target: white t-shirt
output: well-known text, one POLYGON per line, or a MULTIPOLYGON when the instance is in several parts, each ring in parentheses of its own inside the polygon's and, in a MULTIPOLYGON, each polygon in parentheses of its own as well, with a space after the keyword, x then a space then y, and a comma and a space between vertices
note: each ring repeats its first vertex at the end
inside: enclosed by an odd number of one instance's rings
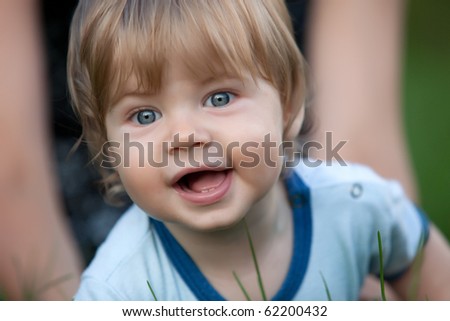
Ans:
MULTIPOLYGON (((420 244, 428 237, 428 220, 405 196, 397 183, 384 180, 365 167, 358 165, 340 165, 309 167, 301 162, 284 181, 292 205, 294 222, 294 249, 290 267, 283 284, 272 300, 327 300, 327 288, 333 300, 357 300, 364 280, 368 273, 379 274, 379 256, 377 232, 381 234, 383 250, 384 274, 386 279, 398 277, 412 263, 420 244)), ((78 300, 154 300, 148 284, 150 284, 158 300, 221 300, 225 299, 211 285, 179 243, 173 237, 163 224, 151 218, 134 204, 118 221, 88 267, 83 273, 80 288, 73 299, 78 300)))

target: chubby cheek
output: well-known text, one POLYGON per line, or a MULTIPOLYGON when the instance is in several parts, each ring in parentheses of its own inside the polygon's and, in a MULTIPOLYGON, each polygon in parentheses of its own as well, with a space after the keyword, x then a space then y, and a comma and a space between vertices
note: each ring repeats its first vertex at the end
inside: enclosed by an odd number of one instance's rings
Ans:
MULTIPOLYGON (((233 130, 232 137, 228 138, 227 152, 232 148, 232 157, 234 166, 238 166, 250 169, 268 170, 282 166, 283 157, 282 146, 282 140, 283 130, 281 118, 276 115, 258 115, 253 117, 250 122, 250 119, 237 130, 233 130)), ((226 154, 230 157, 229 153, 226 154)))
POLYGON ((274 185, 279 179, 283 166, 283 157, 279 155, 278 148, 279 139, 263 140, 258 141, 256 139, 252 142, 244 142, 242 146, 233 150, 232 156, 234 169, 252 196, 253 199, 257 200, 263 197, 274 185))
POLYGON ((167 166, 169 162, 167 153, 168 143, 164 143, 159 137, 151 137, 154 139, 150 140, 145 131, 139 133, 133 132, 124 132, 116 131, 108 135, 108 139, 110 143, 109 151, 114 153, 120 161, 120 165, 127 168, 132 167, 137 167, 142 168, 150 165, 151 166, 162 167, 167 166))
POLYGON ((277 170, 283 166, 283 153, 280 147, 282 141, 275 139, 276 140, 271 139, 270 135, 266 135, 262 140, 256 140, 243 142, 240 146, 233 149, 232 156, 234 166, 241 167, 245 169, 260 171, 266 171, 277 170))
POLYGON ((131 167, 125 168, 123 167, 118 170, 119 176, 123 185, 131 199, 139 206, 147 212, 153 212, 154 208, 149 206, 155 206, 161 202, 157 201, 162 199, 164 190, 161 186, 162 182, 162 178, 158 171, 149 167, 142 168, 138 167, 131 167))

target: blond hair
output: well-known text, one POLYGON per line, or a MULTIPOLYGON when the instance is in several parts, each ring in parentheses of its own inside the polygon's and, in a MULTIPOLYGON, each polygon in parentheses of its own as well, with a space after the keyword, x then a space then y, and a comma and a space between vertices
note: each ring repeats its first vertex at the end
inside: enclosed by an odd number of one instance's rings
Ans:
MULTIPOLYGON (((283 0, 81 0, 74 14, 71 27, 68 57, 68 82, 73 105, 83 128, 82 138, 86 141, 95 163, 99 164, 102 157, 102 146, 107 140, 105 117, 111 105, 121 95, 129 76, 136 75, 140 88, 150 91, 158 91, 164 70, 169 61, 167 56, 181 58, 194 76, 208 74, 214 76, 226 74, 241 77, 243 71, 248 72, 254 77, 261 77, 269 81, 279 92, 283 106, 294 106, 294 110, 283 112, 292 115, 302 107, 304 97, 293 97, 294 90, 300 88, 300 92, 305 93, 304 64, 302 56, 294 40, 291 19, 283 0)), ((107 197, 110 201, 122 188, 117 174, 100 168, 107 197)))

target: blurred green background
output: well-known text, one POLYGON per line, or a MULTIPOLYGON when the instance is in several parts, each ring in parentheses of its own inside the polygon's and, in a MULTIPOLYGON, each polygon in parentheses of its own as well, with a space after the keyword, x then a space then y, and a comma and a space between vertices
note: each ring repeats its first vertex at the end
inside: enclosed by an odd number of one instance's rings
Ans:
POLYGON ((408 0, 404 69, 404 113, 410 149, 420 191, 420 204, 432 219, 450 240, 450 92, 450 1, 446 0, 425 1, 421 0, 408 0))

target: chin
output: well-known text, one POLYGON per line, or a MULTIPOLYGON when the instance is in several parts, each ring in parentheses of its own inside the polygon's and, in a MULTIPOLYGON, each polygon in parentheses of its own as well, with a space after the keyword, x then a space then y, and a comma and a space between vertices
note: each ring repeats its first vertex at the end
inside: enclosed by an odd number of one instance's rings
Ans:
POLYGON ((189 224, 190 228, 198 232, 210 233, 215 232, 221 232, 233 229, 243 220, 243 217, 235 218, 230 217, 218 219, 213 217, 207 218, 197 220, 194 224, 189 224))

